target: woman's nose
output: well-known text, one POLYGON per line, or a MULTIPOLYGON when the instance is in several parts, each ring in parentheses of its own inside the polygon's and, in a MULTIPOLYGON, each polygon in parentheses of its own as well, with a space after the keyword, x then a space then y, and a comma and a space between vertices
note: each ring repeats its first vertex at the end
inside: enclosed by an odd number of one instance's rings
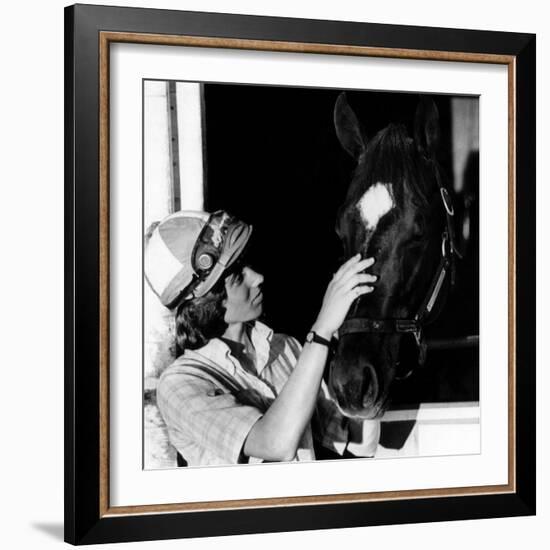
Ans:
POLYGON ((249 267, 245 267, 245 272, 250 286, 252 287, 256 287, 263 283, 264 279, 263 275, 255 271, 251 268, 249 267))

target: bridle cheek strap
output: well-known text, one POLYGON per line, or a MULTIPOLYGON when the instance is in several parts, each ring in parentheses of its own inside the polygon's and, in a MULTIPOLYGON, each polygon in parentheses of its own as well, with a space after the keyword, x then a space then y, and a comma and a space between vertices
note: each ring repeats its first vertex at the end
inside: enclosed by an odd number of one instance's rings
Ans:
POLYGON ((435 275, 433 279, 428 292, 417 313, 413 318, 407 319, 388 319, 354 318, 345 320, 338 332, 339 338, 347 334, 360 333, 412 334, 415 339, 419 353, 418 364, 422 366, 425 362, 427 354, 427 347, 422 330, 423 326, 427 321, 441 293, 444 283, 448 276, 451 270, 451 263, 446 253, 442 257, 435 275))
POLYGON ((358 318, 346 319, 338 331, 339 337, 354 333, 371 333, 404 334, 409 333, 414 336, 419 351, 418 364, 424 365, 427 354, 427 348, 422 329, 429 318, 440 295, 446 279, 450 276, 452 286, 455 282, 455 256, 461 257, 455 246, 452 219, 454 212, 450 196, 446 189, 440 185, 440 193, 446 217, 446 227, 442 234, 441 241, 441 259, 428 291, 415 316, 411 319, 384 319, 358 318))

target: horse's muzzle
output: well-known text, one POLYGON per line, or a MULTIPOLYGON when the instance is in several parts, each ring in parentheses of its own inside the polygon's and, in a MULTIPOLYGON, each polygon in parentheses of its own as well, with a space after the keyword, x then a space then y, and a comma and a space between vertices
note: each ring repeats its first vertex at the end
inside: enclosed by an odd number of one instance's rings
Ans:
POLYGON ((377 408, 377 402, 380 391, 380 386, 378 376, 375 369, 372 365, 367 363, 367 364, 358 365, 354 370, 353 375, 347 377, 346 381, 338 380, 338 376, 334 377, 331 381, 332 390, 340 409, 346 416, 353 417, 370 418, 377 408))
POLYGON ((376 371, 372 365, 368 364, 363 367, 362 390, 362 405, 364 410, 371 410, 375 405, 377 401, 379 393, 379 383, 376 371))

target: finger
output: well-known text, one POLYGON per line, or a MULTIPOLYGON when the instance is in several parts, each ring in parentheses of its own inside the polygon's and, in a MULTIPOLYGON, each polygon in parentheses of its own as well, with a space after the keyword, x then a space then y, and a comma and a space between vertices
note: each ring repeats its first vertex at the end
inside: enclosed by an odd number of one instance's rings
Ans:
POLYGON ((332 277, 333 280, 337 280, 340 279, 350 266, 357 264, 361 258, 360 254, 356 254, 343 263, 334 273, 332 277))
POLYGON ((366 258, 360 261, 357 267, 360 267, 361 269, 365 269, 373 265, 375 262, 376 261, 374 257, 368 257, 370 258, 366 258))
POLYGON ((355 281, 357 285, 358 284, 367 283, 373 283, 375 282, 379 279, 376 275, 368 273, 359 273, 350 279, 350 281, 355 281))
POLYGON ((353 265, 358 263, 361 257, 362 256, 358 253, 350 258, 340 266, 340 267, 334 274, 334 278, 338 277, 340 275, 348 268, 353 265))
POLYGON ((361 285, 353 288, 350 292, 352 299, 356 299, 356 298, 365 294, 368 294, 374 291, 374 287, 367 285, 361 285))
MULTIPOLYGON (((374 264, 374 258, 369 258, 359 261, 357 264, 349 266, 347 270, 343 272, 337 279, 343 284, 345 284, 355 276, 374 264)), ((369 277, 376 277, 375 275, 369 274, 369 277)), ((376 278, 372 280, 373 282, 376 278)))
POLYGON ((359 285, 362 285, 366 283, 374 283, 377 279, 376 275, 362 273, 358 273, 350 277, 345 281, 340 284, 341 288, 345 291, 349 291, 359 285))
POLYGON ((357 273, 366 269, 372 266, 375 262, 375 257, 370 257, 361 260, 355 263, 351 263, 351 264, 346 266, 346 273, 357 273))

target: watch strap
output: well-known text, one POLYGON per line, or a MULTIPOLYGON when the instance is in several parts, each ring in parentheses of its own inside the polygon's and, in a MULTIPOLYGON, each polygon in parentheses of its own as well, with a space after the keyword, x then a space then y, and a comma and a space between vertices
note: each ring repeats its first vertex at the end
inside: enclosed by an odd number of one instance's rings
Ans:
POLYGON ((329 348, 331 347, 331 342, 328 340, 320 336, 314 331, 310 331, 307 338, 305 339, 309 342, 314 342, 325 346, 329 348))

